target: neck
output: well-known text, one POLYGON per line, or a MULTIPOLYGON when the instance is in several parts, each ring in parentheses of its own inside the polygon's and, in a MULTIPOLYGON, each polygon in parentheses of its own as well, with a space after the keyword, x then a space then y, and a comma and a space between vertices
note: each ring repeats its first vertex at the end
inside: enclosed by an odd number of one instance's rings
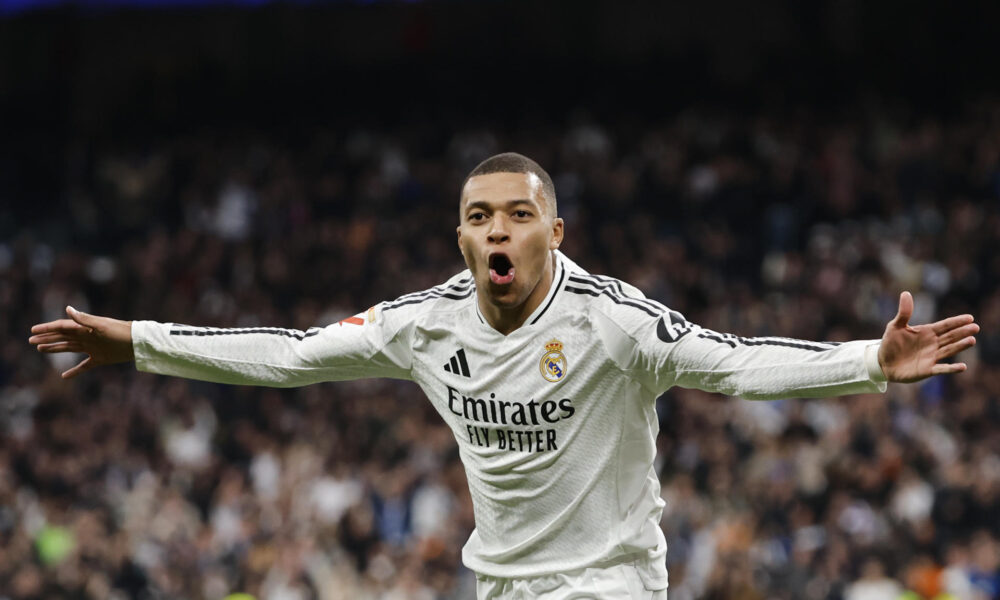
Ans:
POLYGON ((507 307, 499 306, 492 303, 485 297, 486 292, 477 289, 477 299, 480 310, 489 325, 503 335, 507 335, 521 327, 527 319, 538 307, 547 296, 554 280, 555 264, 556 257, 554 252, 550 252, 550 258, 547 262, 540 279, 525 301, 515 306, 507 307))

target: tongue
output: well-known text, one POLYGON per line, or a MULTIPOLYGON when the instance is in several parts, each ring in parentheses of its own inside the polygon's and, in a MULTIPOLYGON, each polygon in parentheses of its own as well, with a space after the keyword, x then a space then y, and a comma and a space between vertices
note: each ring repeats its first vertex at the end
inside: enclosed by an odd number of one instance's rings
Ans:
POLYGON ((515 269, 511 266, 505 275, 500 275, 494 269, 490 269, 490 276, 491 280, 494 284, 503 285, 509 284, 513 281, 515 273, 515 269))

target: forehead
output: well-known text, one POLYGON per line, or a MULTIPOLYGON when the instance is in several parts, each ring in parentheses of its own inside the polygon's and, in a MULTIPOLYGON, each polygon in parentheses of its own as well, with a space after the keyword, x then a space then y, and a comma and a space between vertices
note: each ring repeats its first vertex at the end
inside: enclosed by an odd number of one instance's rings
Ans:
POLYGON ((542 183, 539 177, 533 173, 515 173, 501 172, 474 176, 467 181, 461 195, 460 209, 470 202, 493 202, 515 200, 531 200, 540 205, 544 205, 542 193, 542 183))

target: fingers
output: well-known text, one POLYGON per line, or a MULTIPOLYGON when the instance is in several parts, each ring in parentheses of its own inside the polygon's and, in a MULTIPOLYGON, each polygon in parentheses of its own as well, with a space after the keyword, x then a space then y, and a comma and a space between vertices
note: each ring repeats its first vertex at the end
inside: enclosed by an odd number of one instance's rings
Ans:
POLYGON ((86 353, 86 351, 80 343, 72 341, 62 342, 41 344, 37 346, 37 351, 44 353, 56 353, 67 352, 86 353))
POLYGON ((895 327, 901 328, 906 327, 912 315, 914 306, 912 295, 907 291, 903 291, 900 295, 898 312, 892 323, 895 327))
POLYGON ((36 334, 40 334, 56 332, 82 331, 80 330, 88 329, 71 319, 62 319, 32 326, 31 333, 36 334))
POLYGON ((934 365, 931 370, 931 375, 950 374, 959 373, 965 371, 968 366, 964 363, 943 363, 934 365))
POLYGON ((77 310, 71 306, 67 306, 66 311, 73 321, 87 328, 93 328, 97 326, 97 318, 92 315, 77 310))
POLYGON ((67 305, 66 312, 72 318, 58 320, 34 325, 31 329, 33 336, 28 339, 28 343, 37 344, 53 343, 60 341, 69 341, 79 339, 80 333, 92 333, 98 324, 94 316, 79 311, 67 305))
POLYGON ((939 335, 938 341, 938 345, 942 347, 948 345, 968 336, 973 336, 978 333, 980 329, 978 324, 972 323, 958 327, 939 335))
POLYGON ((958 341, 939 348, 936 355, 936 360, 940 361, 941 360, 953 356, 958 353, 975 345, 976 339, 970 336, 962 339, 958 341))
POLYGON ((931 325, 932 330, 935 334, 940 335, 958 327, 969 324, 974 323, 974 317, 969 314, 965 314, 947 318, 932 324, 931 325))
POLYGON ((62 379, 69 379, 78 375, 88 370, 94 366, 91 357, 88 357, 75 366, 61 374, 62 379))
POLYGON ((86 331, 82 328, 77 330, 71 330, 64 332, 55 332, 33 335, 28 340, 29 343, 38 345, 41 344, 50 344, 60 342, 82 342, 84 338, 80 335, 86 331))
POLYGON ((60 341, 68 341, 73 338, 67 334, 56 332, 49 333, 34 335, 27 339, 29 343, 34 344, 52 343, 60 341))

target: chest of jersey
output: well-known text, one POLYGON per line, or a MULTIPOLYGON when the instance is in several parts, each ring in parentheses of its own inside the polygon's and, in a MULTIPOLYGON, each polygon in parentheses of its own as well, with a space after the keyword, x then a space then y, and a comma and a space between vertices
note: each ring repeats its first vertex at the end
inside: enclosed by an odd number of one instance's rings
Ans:
POLYGON ((605 392, 609 365, 606 355, 584 322, 566 318, 553 320, 547 327, 524 328, 505 337, 479 326, 464 329, 428 328, 423 329, 415 371, 416 378, 437 410, 450 425, 463 448, 478 454, 507 453, 542 453, 559 451, 568 438, 594 411, 603 412, 612 400, 605 392))

